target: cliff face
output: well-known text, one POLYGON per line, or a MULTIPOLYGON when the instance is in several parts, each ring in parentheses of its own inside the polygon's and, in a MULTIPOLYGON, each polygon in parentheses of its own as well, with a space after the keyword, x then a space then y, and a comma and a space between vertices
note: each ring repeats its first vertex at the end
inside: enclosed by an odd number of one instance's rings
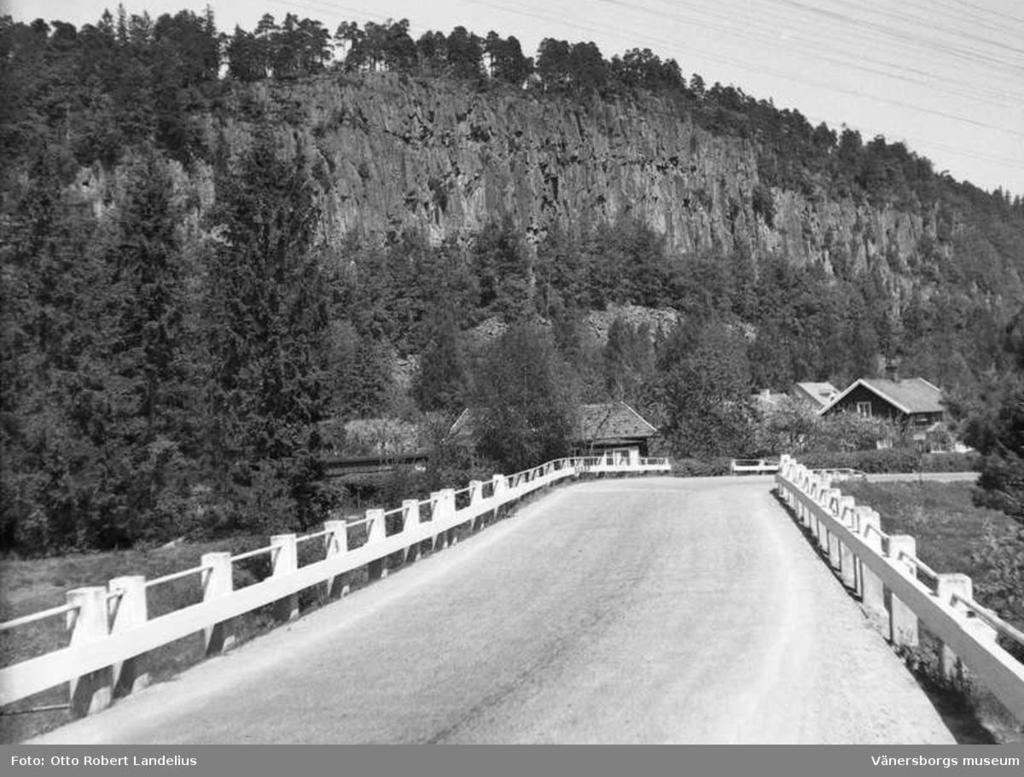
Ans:
MULTIPOLYGON (((407 82, 384 76, 377 81, 348 83, 330 77, 289 86, 260 87, 254 99, 291 122, 284 142, 293 150, 301 144, 320 172, 324 208, 323 233, 332 243, 351 231, 374 235, 415 227, 435 240, 476 231, 489 220, 507 213, 531 237, 539 240, 554 221, 570 228, 630 213, 664 234, 676 254, 706 250, 730 252, 743 245, 756 257, 778 252, 797 264, 816 263, 833 270, 839 262, 854 269, 879 268, 886 276, 902 275, 926 238, 933 256, 949 255, 952 247, 938 238, 935 212, 901 210, 771 188, 771 208, 755 207, 754 189, 759 185, 757 151, 749 141, 712 135, 655 98, 581 104, 508 92, 475 92, 452 84, 407 82)), ((236 123, 221 129, 233 150, 244 146, 245 125, 236 123)))

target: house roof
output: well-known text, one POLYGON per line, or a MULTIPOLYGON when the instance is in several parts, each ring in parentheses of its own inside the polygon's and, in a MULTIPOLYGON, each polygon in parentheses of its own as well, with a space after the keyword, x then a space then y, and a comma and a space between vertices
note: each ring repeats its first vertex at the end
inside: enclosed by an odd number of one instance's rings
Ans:
MULTIPOLYGON (((638 412, 624 402, 609 402, 581 405, 578 410, 578 425, 577 442, 591 442, 597 440, 620 440, 652 437, 657 433, 657 429, 643 418, 638 412)), ((451 434, 455 436, 471 435, 475 413, 473 409, 468 408, 462 412, 451 427, 451 434)))
POLYGON ((926 413, 939 413, 945 411, 941 402, 942 392, 939 388, 925 379, 919 377, 915 378, 897 380, 870 378, 862 378, 856 381, 822 410, 822 415, 837 405, 857 387, 862 386, 873 392, 905 414, 926 413))
POLYGON ((829 382, 799 382, 795 384, 795 389, 823 407, 829 404, 832 399, 839 394, 839 390, 829 382))
POLYGON ((581 405, 579 413, 580 419, 580 441, 588 441, 608 439, 649 438, 657 433, 657 429, 643 418, 638 412, 624 402, 611 402, 581 405))

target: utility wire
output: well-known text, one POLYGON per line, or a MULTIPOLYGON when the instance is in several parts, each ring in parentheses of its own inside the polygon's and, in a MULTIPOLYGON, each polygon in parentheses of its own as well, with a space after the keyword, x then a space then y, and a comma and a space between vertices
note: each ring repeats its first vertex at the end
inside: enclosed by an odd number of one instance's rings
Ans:
MULTIPOLYGON (((973 126, 1024 138, 1024 132, 957 115, 944 111, 925 107, 902 100, 893 99, 804 77, 799 77, 773 68, 762 66, 755 66, 741 60, 695 48, 689 49, 698 53, 713 61, 723 62, 747 71, 771 75, 780 79, 795 83, 817 87, 829 92, 843 94, 872 101, 896 106, 923 114, 930 115, 973 126)), ((523 10, 522 6, 512 7, 484 0, 475 0, 477 4, 532 18, 563 23, 573 23, 571 19, 523 10)), ((665 38, 643 34, 634 34, 635 37, 647 40, 673 49, 678 44, 665 38)), ((589 24, 587 28, 597 32, 623 34, 622 28, 612 29, 607 27, 595 29, 589 24)))

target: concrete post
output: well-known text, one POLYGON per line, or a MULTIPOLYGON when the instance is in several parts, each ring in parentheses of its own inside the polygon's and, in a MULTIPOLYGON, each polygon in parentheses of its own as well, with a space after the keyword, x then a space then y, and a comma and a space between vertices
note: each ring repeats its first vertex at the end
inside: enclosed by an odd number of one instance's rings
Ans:
MULTIPOLYGON (((298 570, 296 534, 281 534, 272 536, 270 540, 272 565, 272 577, 279 577, 291 574, 298 570)), ((275 617, 281 621, 289 621, 299 617, 298 593, 286 596, 274 604, 275 617)))
MULTIPOLYGON (((418 500, 412 499, 402 501, 403 517, 403 533, 408 533, 417 529, 420 524, 420 517, 419 504, 418 500)), ((403 563, 407 564, 416 560, 419 554, 420 547, 418 542, 414 542, 407 547, 405 557, 403 563)))
MULTIPOLYGON (((857 587, 857 570, 853 558, 853 551, 836 537, 838 556, 836 562, 844 585, 853 592, 857 587)), ((855 518, 854 513, 857 507, 853 497, 840 497, 839 504, 839 521, 848 528, 852 529, 855 518)))
MULTIPOLYGON (((108 636, 107 590, 100 585, 69 590, 66 595, 67 603, 78 609, 68 613, 67 626, 71 631, 70 644, 76 646, 100 640, 108 636)), ((69 681, 70 699, 70 710, 72 717, 79 718, 99 711, 110 705, 112 697, 111 667, 105 667, 69 681)))
POLYGON ((470 507, 473 508, 471 512, 471 516, 468 522, 468 529, 471 533, 478 528, 477 523, 480 515, 476 514, 482 501, 482 491, 483 485, 482 481, 472 480, 469 483, 470 507))
MULTIPOLYGON (((846 587, 851 590, 857 590, 857 567, 852 550, 846 544, 840 544, 839 555, 839 564, 841 580, 846 587)), ((853 497, 843 496, 840 500, 840 519, 843 524, 852 531, 855 531, 856 511, 855 501, 853 497)))
MULTIPOLYGON (((918 620, 916 614, 888 589, 886 589, 886 602, 889 613, 890 638, 894 645, 912 647, 918 645, 918 620)), ((916 564, 905 556, 916 556, 916 539, 909 535, 890 535, 888 546, 888 558, 905 570, 908 577, 916 580, 916 564)))
MULTIPOLYGON (((454 489, 448 488, 441 491, 444 508, 444 515, 454 521, 456 512, 455 495, 454 489)), ((455 527, 453 525, 447 532, 447 545, 452 546, 458 543, 458 538, 455 527)))
MULTIPOLYGON (((821 479, 816 475, 812 475, 809 485, 810 487, 808 492, 815 505, 821 505, 823 487, 821 479)), ((809 508, 808 523, 808 527, 820 546, 821 538, 821 529, 820 524, 814 511, 809 508)))
MULTIPOLYGON (((386 531, 384 510, 380 508, 366 510, 368 530, 366 546, 370 546, 384 543, 386 539, 386 531)), ((387 576, 388 572, 385 557, 370 561, 367 565, 367 572, 368 580, 374 580, 381 579, 387 576)))
MULTIPOLYGON (((431 492, 430 497, 432 505, 432 514, 431 523, 436 525, 441 521, 447 518, 446 506, 444 500, 444 491, 431 492)), ((444 549, 447 545, 448 536, 447 532, 442 531, 435 534, 432 543, 431 550, 434 552, 444 549)))
MULTIPOLYGON (((954 599, 954 595, 969 600, 973 600, 973 582, 969 576, 962 574, 939 574, 936 583, 936 596, 942 602, 950 605, 961 613, 972 631, 980 638, 995 642, 997 634, 995 629, 973 615, 961 601, 954 599)), ((943 645, 941 651, 941 666, 944 677, 954 684, 962 683, 968 677, 968 671, 959 658, 948 646, 943 645)))
MULTIPOLYGON (((816 519, 816 533, 818 540, 819 547, 826 551, 829 555, 831 562, 831 534, 826 527, 821 521, 816 519)), ((830 502, 836 492, 832 489, 826 487, 819 490, 818 499, 818 505, 827 511, 831 512, 830 502)))
POLYGON ((495 473, 492 477, 492 495, 494 507, 492 514, 492 520, 497 520, 504 505, 507 494, 507 478, 503 475, 495 473))
MULTIPOLYGON (((145 577, 140 575, 113 578, 108 583, 108 592, 119 593, 116 610, 111 626, 111 633, 118 633, 147 622, 148 615, 145 577)), ((123 696, 149 685, 149 675, 140 671, 143 656, 135 656, 124 661, 114 663, 112 669, 112 683, 115 696, 123 696)))
POLYGON ((779 475, 787 479, 792 480, 791 474, 792 460, 791 456, 788 454, 781 454, 779 462, 779 475))
MULTIPOLYGON (((862 604, 869 618, 878 625, 888 622, 884 587, 879 577, 861 561, 858 563, 859 589, 862 604)), ((882 557, 882 543, 880 533, 880 515, 870 507, 859 506, 855 508, 859 526, 859 531, 862 541, 873 549, 877 556, 882 557)))
MULTIPOLYGON (((200 564, 205 568, 203 586, 203 602, 231 594, 233 590, 233 580, 231 554, 226 552, 203 553, 200 564)), ((205 653, 209 656, 229 649, 235 644, 235 636, 231 632, 231 619, 213 625, 204 629, 205 653)))
MULTIPOLYGON (((342 519, 331 519, 324 522, 324 528, 328 532, 325 536, 325 558, 331 558, 342 555, 348 552, 348 523, 342 519)), ((349 586, 346 580, 346 573, 327 578, 325 584, 327 599, 341 597, 347 595, 349 591, 349 586)))

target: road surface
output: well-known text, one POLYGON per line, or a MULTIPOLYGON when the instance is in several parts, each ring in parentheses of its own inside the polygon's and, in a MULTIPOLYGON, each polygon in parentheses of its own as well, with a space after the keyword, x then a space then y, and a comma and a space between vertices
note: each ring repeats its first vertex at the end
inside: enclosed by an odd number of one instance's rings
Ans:
POLYGON ((512 517, 281 629, 118 702, 114 707, 35 739, 41 743, 948 743, 954 740, 921 690, 770 494, 770 477, 695 479, 657 478, 591 480, 554 490, 512 517))

